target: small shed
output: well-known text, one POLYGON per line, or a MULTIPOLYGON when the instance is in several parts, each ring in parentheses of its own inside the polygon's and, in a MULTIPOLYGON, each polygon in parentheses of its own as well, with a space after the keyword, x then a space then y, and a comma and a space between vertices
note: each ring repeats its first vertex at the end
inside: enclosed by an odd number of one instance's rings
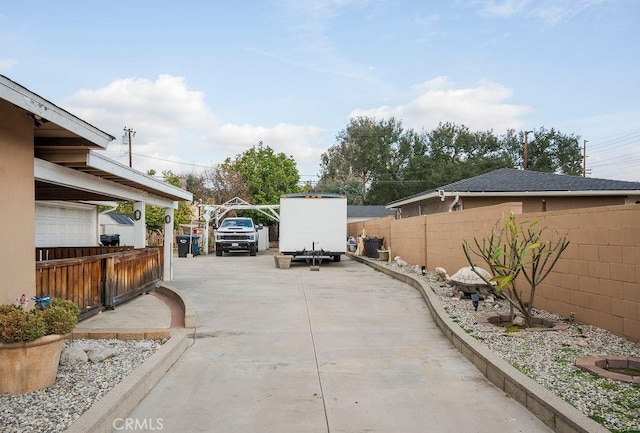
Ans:
POLYGON ((111 212, 107 213, 101 213, 99 216, 99 222, 101 239, 105 235, 108 237, 112 237, 115 235, 119 235, 119 245, 126 246, 134 245, 134 219, 129 215, 111 212))

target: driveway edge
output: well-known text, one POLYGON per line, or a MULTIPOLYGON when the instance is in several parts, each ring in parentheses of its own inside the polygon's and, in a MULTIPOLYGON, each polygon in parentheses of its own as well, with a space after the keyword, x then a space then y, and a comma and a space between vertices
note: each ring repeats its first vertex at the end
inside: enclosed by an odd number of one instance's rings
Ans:
POLYGON ((597 423, 569 404, 516 369, 465 332, 459 325, 453 322, 440 303, 432 288, 425 282, 421 281, 410 275, 399 272, 377 263, 369 258, 347 254, 350 257, 411 286, 420 292, 428 307, 438 327, 441 331, 459 352, 475 365, 478 370, 494 385, 525 407, 544 423, 555 431, 561 433, 611 433, 608 429, 597 423))
POLYGON ((101 432, 110 433, 115 429, 114 423, 120 419, 124 420, 128 415, 151 390, 178 359, 186 349, 188 342, 187 335, 184 330, 172 329, 170 339, 159 348, 157 352, 153 354, 105 395, 79 418, 72 423, 64 432, 69 433, 101 432))

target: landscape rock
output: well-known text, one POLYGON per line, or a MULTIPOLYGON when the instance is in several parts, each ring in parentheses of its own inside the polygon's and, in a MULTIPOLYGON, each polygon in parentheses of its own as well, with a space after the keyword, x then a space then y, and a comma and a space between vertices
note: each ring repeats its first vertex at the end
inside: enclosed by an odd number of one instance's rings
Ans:
POLYGON ((94 363, 102 362, 107 359, 118 355, 119 351, 116 347, 108 347, 101 350, 97 349, 91 350, 88 354, 89 360, 94 363))
POLYGON ((59 364, 64 366, 67 365, 75 365, 85 363, 88 361, 88 357, 85 351, 78 347, 69 347, 64 349, 61 353, 59 364))

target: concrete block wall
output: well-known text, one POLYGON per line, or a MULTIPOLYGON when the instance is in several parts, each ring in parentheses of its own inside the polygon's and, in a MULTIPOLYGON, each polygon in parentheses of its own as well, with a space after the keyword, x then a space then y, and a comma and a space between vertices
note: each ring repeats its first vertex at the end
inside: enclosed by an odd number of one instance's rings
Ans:
POLYGON ((636 341, 640 341, 640 206, 634 205, 613 206, 522 215, 520 219, 538 219, 541 224, 567 234, 570 244, 548 277, 537 289, 535 307, 568 317, 573 312, 577 321, 595 325, 636 341))
POLYGON ((392 221, 390 227, 390 232, 391 238, 389 242, 391 246, 391 254, 392 258, 398 256, 410 264, 422 265, 426 265, 426 256, 425 252, 427 225, 427 216, 419 216, 410 218, 392 221))
MULTIPOLYGON (((463 240, 484 237, 494 225, 510 212, 514 212, 518 221, 537 220, 542 225, 567 234, 570 244, 550 274, 537 289, 534 307, 567 317, 573 312, 577 321, 595 325, 635 341, 640 341, 640 206, 634 205, 604 206, 591 208, 522 214, 522 203, 505 203, 498 205, 456 212, 435 214, 389 221, 389 235, 382 231, 383 224, 376 220, 355 223, 359 232, 365 227, 368 236, 385 237, 385 244, 391 247, 393 256, 399 256, 409 263, 419 265, 426 264, 429 270, 441 265, 451 274, 468 264, 462 248, 463 240)), ((521 278, 518 286, 526 292, 526 282, 521 278)))
MULTIPOLYGON (((517 215, 522 213, 522 203, 505 203, 498 205, 473 209, 465 211, 428 215, 426 253, 427 267, 432 270, 436 267, 444 267, 451 276, 460 268, 469 265, 462 248, 465 239, 472 243, 475 236, 478 240, 486 235, 503 216, 508 216, 511 211, 517 215)), ((487 266, 483 266, 479 259, 476 264, 487 269, 487 266)))

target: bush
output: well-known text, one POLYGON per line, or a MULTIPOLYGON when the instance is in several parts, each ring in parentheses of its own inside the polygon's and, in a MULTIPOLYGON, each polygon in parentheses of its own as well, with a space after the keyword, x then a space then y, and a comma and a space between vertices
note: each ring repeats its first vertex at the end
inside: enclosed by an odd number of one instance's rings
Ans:
POLYGON ((41 315, 28 312, 15 308, 11 310, 3 308, 0 317, 0 342, 5 343, 28 342, 43 336, 46 332, 46 328, 44 319, 41 315))
POLYGON ((58 306, 62 307, 71 312, 77 317, 80 313, 80 309, 74 302, 67 300, 59 298, 53 298, 51 301, 51 305, 54 306, 58 306))
POLYGON ((64 335, 72 332, 78 322, 77 318, 77 314, 75 314, 74 310, 58 305, 51 305, 41 310, 37 310, 36 314, 42 316, 46 328, 45 335, 59 334, 64 335))
POLYGON ((57 298, 53 298, 51 304, 41 309, 36 308, 30 311, 26 311, 19 307, 12 305, 0 305, 0 343, 30 342, 45 335, 59 334, 64 335, 72 332, 78 322, 78 316, 81 310, 73 302, 57 298))

